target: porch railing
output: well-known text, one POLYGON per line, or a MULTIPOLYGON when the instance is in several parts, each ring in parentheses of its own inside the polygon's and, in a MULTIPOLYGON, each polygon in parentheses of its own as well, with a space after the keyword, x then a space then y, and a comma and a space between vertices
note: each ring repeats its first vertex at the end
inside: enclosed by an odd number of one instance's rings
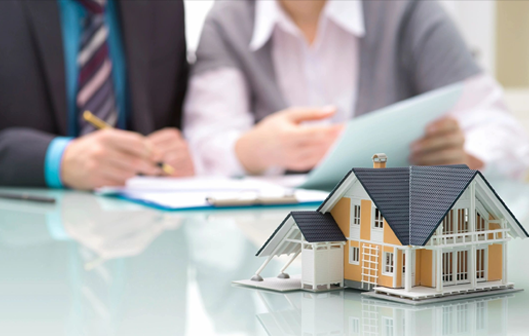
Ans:
POLYGON ((469 232, 465 232, 449 234, 444 234, 440 235, 434 234, 427 245, 434 246, 446 246, 461 245, 478 242, 498 242, 510 240, 507 235, 510 229, 495 229, 497 230, 492 230, 469 232))

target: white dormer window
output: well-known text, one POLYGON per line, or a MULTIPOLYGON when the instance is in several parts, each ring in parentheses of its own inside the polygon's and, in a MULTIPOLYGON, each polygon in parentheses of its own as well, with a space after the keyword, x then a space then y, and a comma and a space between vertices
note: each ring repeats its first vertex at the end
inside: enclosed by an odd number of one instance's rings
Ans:
POLYGON ((375 209, 374 226, 375 229, 383 229, 384 219, 379 209, 375 209))

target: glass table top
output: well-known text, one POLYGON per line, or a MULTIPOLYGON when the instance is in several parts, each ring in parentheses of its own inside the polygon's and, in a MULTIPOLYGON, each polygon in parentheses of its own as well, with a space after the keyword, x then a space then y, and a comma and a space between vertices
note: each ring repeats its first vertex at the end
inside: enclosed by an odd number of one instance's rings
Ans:
MULTIPOLYGON (((163 212, 124 201, 83 192, 0 188, 0 192, 28 192, 55 197, 58 203, 52 205, 0 199, 0 335, 128 335, 399 335, 528 335, 529 295, 527 291, 513 294, 439 303, 417 307, 366 298, 354 290, 315 294, 306 292, 277 293, 234 286, 231 281, 250 278, 263 261, 254 254, 292 208, 280 208, 191 212, 163 212)), ((529 228, 529 184, 503 180, 491 180, 492 184, 520 221, 529 228)), ((508 243, 509 279, 518 288, 529 290, 529 241, 517 239, 508 243)), ((266 268, 262 276, 275 276, 283 265, 282 259, 266 268)), ((292 274, 300 273, 300 264, 294 263, 288 270, 292 274)))

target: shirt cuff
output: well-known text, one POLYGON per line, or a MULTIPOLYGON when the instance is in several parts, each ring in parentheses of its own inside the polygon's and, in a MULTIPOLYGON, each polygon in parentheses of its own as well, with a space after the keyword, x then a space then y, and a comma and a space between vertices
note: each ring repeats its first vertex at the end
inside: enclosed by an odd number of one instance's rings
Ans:
POLYGON ((48 187, 53 188, 64 188, 61 178, 61 170, 62 158, 64 151, 70 142, 74 138, 66 137, 55 137, 50 143, 47 150, 45 160, 45 180, 48 187))

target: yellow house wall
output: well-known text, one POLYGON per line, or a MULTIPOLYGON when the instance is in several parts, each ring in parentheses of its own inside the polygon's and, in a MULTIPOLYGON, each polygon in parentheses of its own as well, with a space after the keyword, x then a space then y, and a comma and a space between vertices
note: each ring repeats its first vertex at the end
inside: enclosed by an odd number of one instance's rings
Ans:
MULTIPOLYGON (((345 264, 344 271, 344 279, 349 280, 357 281, 360 282, 362 281, 361 270, 361 258, 362 256, 360 254, 360 260, 359 265, 354 265, 349 263, 349 251, 351 247, 360 247, 360 243, 356 241, 349 241, 344 250, 346 250, 346 253, 344 257, 345 264)), ((360 248, 360 252, 361 254, 361 250, 360 248)))
POLYGON ((368 242, 371 238, 371 201, 367 200, 361 200, 361 219, 360 238, 363 240, 367 240, 368 242))
MULTIPOLYGON (((420 273, 420 278, 418 282, 416 279, 416 284, 420 284, 422 286, 429 287, 433 287, 432 270, 432 266, 433 255, 431 250, 420 250, 416 252, 419 253, 420 251, 420 272, 416 269, 416 276, 420 273)), ((417 266, 419 262, 417 259, 417 266)))
POLYGON ((494 244, 489 246, 488 255, 488 281, 494 281, 502 279, 503 271, 502 267, 503 257, 502 244, 494 244))
POLYGON ((351 203, 351 199, 347 197, 342 197, 337 203, 331 211, 331 214, 338 225, 340 229, 347 238, 350 234, 350 223, 351 203))
MULTIPOLYGON (((361 266, 363 257, 362 252, 364 243, 349 240, 344 249, 344 279, 362 282, 362 270, 361 266), (349 263, 350 248, 354 246, 359 248, 360 255, 359 256, 360 261, 358 266, 349 263)), ((337 203, 331 211, 332 216, 346 237, 350 238, 350 225, 352 218, 351 199, 348 197, 342 197, 337 203)), ((371 240, 372 202, 369 200, 361 200, 360 204, 361 208, 360 239, 367 241, 371 240)), ((393 287, 393 276, 382 275, 384 252, 394 253, 394 248, 374 243, 368 243, 368 244, 379 248, 378 267, 378 285, 386 287, 393 287)), ((384 227, 383 242, 387 244, 402 246, 393 231, 385 220, 384 227)), ((395 263, 394 268, 397 278, 397 286, 399 286, 399 282, 402 275, 402 252, 398 251, 394 258, 395 263)))
POLYGON ((402 246, 402 245, 396 236, 394 232, 391 228, 387 223, 385 219, 384 221, 384 228, 383 239, 384 243, 389 244, 402 246))

